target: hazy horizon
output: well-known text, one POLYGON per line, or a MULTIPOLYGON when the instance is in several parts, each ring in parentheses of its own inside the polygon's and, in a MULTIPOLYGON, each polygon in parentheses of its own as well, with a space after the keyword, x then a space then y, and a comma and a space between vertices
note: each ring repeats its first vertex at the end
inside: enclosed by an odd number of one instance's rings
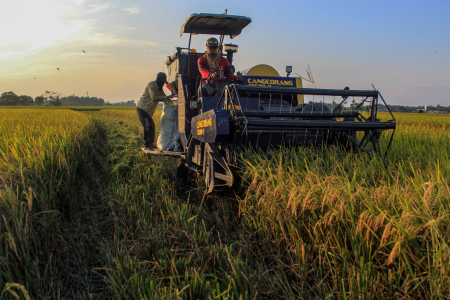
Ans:
MULTIPOLYGON (((0 42, 0 93, 9 91, 34 97, 49 89, 64 95, 95 96, 110 102, 138 100, 147 83, 155 77, 157 72, 166 71, 164 65, 167 55, 174 53, 176 46, 187 47, 188 35, 180 36, 180 28, 190 13, 221 13, 227 8, 229 14, 249 16, 253 22, 232 42, 240 46, 234 62, 238 71, 258 64, 270 64, 282 75, 286 65, 292 65, 295 72, 306 78, 305 68, 310 65, 317 88, 331 88, 372 89, 373 83, 390 105, 450 105, 450 23, 449 19, 450 3, 438 1, 422 2, 401 1, 353 2, 260 1, 256 2, 231 1, 219 4, 209 1, 150 1, 46 0, 36 2, 28 0, 17 0, 0 4, 0 24, 2 31, 0 42)), ((193 47, 203 53, 205 40, 210 36, 193 36, 193 47)), ((304 87, 315 87, 311 84, 304 83, 304 87)))

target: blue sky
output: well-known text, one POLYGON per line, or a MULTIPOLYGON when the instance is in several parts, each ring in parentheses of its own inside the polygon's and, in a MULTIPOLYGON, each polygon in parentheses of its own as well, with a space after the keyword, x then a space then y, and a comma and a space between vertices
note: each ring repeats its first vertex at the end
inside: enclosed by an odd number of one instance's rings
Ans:
MULTIPOLYGON (((222 13, 227 7, 229 14, 250 16, 253 22, 232 42, 240 45, 234 63, 238 71, 262 63, 272 65, 281 73, 286 65, 292 65, 295 72, 306 77, 305 67, 311 66, 317 88, 334 88, 371 89, 372 83, 379 89, 389 104, 419 105, 432 104, 450 105, 450 1, 444 1, 187 1, 134 1, 76 0, 68 1, 45 0, 39 1, 18 0, 0 3, 0 27, 8 29, 0 40, 0 92, 12 90, 19 94, 38 95, 49 89, 65 94, 88 94, 102 97, 111 102, 138 99, 148 81, 153 79, 156 73, 163 70, 163 63, 168 53, 173 53, 176 46, 187 46, 188 36, 179 37, 181 25, 191 13, 222 13), (16 18, 22 20, 16 25, 11 25, 16 18)), ((194 36, 193 46, 202 52, 207 36, 194 36)))

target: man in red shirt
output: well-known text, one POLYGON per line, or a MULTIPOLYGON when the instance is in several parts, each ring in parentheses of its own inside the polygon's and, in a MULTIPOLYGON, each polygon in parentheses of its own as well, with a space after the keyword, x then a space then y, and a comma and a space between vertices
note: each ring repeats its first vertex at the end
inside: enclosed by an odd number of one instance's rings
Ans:
POLYGON ((203 96, 213 96, 218 93, 222 92, 224 85, 220 80, 225 78, 239 82, 243 81, 242 75, 234 76, 234 68, 230 64, 228 60, 219 53, 219 44, 217 39, 212 37, 207 40, 206 44, 207 50, 203 56, 198 59, 198 66, 202 79, 201 87, 203 96))

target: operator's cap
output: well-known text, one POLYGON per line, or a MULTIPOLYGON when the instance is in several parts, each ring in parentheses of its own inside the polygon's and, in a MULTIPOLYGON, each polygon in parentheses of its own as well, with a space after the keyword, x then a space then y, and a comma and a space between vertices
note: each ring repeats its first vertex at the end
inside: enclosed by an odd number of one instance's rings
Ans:
POLYGON ((207 40, 206 45, 208 47, 214 48, 218 48, 219 44, 217 39, 213 37, 212 37, 207 40))
POLYGON ((163 72, 159 72, 157 75, 156 80, 165 81, 163 82, 168 83, 167 80, 167 75, 163 72))

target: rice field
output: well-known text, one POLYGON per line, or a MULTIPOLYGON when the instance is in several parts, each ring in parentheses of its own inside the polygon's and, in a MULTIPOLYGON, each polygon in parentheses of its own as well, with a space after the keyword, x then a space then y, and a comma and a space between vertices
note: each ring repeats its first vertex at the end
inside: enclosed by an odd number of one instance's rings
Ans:
POLYGON ((58 261, 57 255, 60 251, 61 243, 60 226, 62 225, 61 218, 70 218, 78 209, 78 205, 74 200, 73 193, 78 193, 77 184, 80 168, 89 153, 83 152, 90 147, 90 137, 95 130, 93 121, 84 114, 68 110, 18 109, 0 109, 0 212, 2 220, 0 227, 1 244, 0 251, 0 290, 8 286, 12 290, 16 285, 19 289, 29 290, 33 298, 49 298, 51 294, 49 288, 54 284, 58 261))
POLYGON ((142 141, 140 124, 134 110, 117 109, 83 112, 68 110, 0 109, 0 291, 1 299, 27 298, 54 299, 58 298, 127 299, 444 299, 450 298, 450 160, 450 115, 395 114, 398 124, 393 145, 386 159, 361 154, 343 155, 330 149, 283 149, 273 150, 270 157, 260 156, 253 152, 242 154, 241 182, 235 189, 204 196, 201 178, 190 178, 186 183, 175 176, 178 161, 163 157, 145 158, 140 151, 142 141))

